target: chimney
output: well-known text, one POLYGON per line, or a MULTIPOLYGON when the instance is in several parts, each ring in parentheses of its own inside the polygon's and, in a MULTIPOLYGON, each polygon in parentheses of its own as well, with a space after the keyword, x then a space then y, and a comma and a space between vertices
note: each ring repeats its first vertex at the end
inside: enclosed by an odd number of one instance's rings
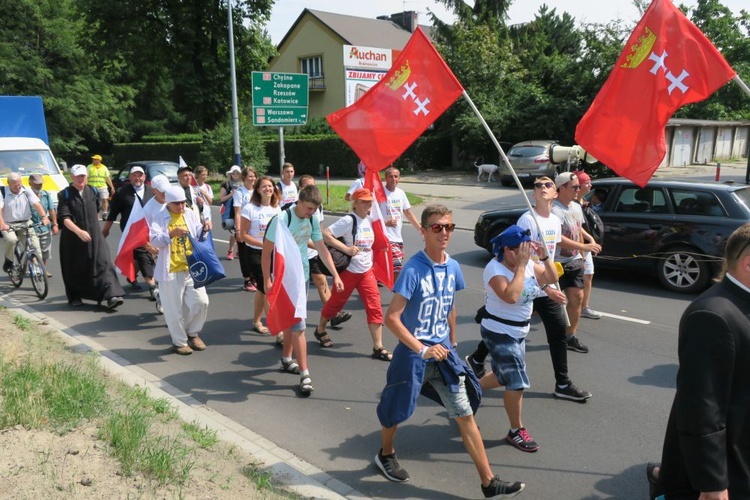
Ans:
POLYGON ((405 12, 396 13, 389 16, 381 16, 377 19, 387 19, 391 21, 400 26, 411 33, 415 31, 418 25, 417 20, 417 11, 403 11, 405 12))

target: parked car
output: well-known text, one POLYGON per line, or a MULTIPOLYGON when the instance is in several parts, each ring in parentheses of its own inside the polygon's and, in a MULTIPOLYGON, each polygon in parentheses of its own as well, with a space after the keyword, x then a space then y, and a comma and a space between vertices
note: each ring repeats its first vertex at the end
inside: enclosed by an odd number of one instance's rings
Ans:
POLYGON ((146 184, 150 186, 151 178, 159 174, 163 174, 174 184, 178 182, 177 170, 179 166, 177 162, 153 160, 148 160, 144 161, 134 161, 126 164, 116 173, 112 175, 112 179, 115 190, 130 182, 128 176, 131 168, 135 166, 142 166, 146 175, 146 184))
MULTIPOLYGON (((654 272, 665 288, 676 292, 691 293, 703 290, 722 267, 723 253, 727 238, 737 228, 750 220, 750 186, 707 182, 652 180, 644 189, 623 178, 595 180, 587 198, 597 195, 604 200, 598 214, 606 226, 602 253, 595 257, 597 266, 644 270, 654 272)), ((512 209, 489 211, 480 215, 475 227, 474 239, 477 245, 491 252, 490 240, 509 225, 515 223, 526 207, 512 209)))
MULTIPOLYGON (((515 144, 508 152, 508 158, 511 165, 522 183, 531 183, 535 177, 546 176, 555 179, 557 171, 557 166, 551 162, 550 147, 558 142, 550 140, 532 140, 515 144)), ((503 168, 500 178, 502 186, 510 186, 514 184, 514 180, 507 168, 503 168)))

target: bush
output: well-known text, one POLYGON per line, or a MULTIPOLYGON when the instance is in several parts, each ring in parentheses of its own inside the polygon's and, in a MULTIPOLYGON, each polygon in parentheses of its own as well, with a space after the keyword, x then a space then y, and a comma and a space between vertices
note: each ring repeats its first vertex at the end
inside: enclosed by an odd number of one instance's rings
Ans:
MULTIPOLYGON (((218 125, 215 129, 205 132, 203 142, 200 152, 200 162, 208 167, 210 171, 225 173, 234 162, 234 135, 232 126, 231 122, 218 125)), ((269 163, 259 131, 245 120, 240 120, 240 150, 243 165, 249 165, 255 168, 256 172, 260 175, 268 169, 269 163)))
MULTIPOLYGON (((317 175, 324 173, 320 171, 320 165, 329 166, 331 175, 337 177, 357 177, 357 166, 359 159, 350 147, 337 135, 295 135, 284 138, 285 160, 295 165, 296 176, 304 174, 317 175)), ((452 147, 450 137, 427 136, 419 138, 393 165, 403 170, 447 169, 451 167, 451 157, 452 147)), ((275 172, 280 164, 278 139, 267 136, 263 137, 266 154, 270 161, 271 171, 275 172)))

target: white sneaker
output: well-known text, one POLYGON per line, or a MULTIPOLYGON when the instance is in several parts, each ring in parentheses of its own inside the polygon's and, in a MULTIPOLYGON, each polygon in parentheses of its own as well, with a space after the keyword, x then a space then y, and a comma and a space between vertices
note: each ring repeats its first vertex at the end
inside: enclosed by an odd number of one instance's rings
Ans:
POLYGON ((593 311, 590 307, 586 307, 582 309, 581 313, 581 317, 583 317, 591 319, 599 319, 601 318, 601 314, 594 310, 593 311))
POLYGON ((154 288, 152 294, 155 300, 155 305, 156 309, 159 314, 163 314, 164 312, 162 305, 158 288, 154 288))

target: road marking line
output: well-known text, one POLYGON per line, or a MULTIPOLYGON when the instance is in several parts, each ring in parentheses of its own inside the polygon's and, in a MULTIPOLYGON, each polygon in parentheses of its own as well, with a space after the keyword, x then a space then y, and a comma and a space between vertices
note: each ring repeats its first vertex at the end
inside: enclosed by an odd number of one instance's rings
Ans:
POLYGON ((601 316, 626 321, 632 322, 645 325, 651 324, 651 321, 644 320, 617 315, 599 311, 597 311, 601 316))

